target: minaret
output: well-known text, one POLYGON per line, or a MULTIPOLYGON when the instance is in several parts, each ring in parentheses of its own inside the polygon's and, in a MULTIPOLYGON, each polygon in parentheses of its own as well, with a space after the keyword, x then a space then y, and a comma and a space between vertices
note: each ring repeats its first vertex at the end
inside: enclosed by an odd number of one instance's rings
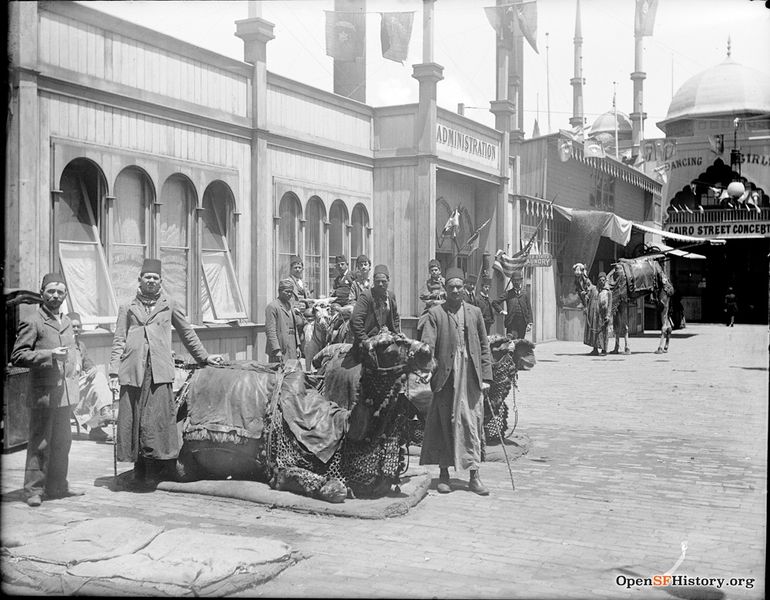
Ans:
POLYGON ((635 59, 634 72, 632 72, 630 77, 633 83, 633 100, 632 104, 633 110, 629 115, 632 125, 632 134, 633 154, 638 154, 641 142, 643 138, 643 125, 646 115, 643 110, 643 82, 646 77, 642 64, 643 46, 643 35, 641 30, 635 28, 635 59))
POLYGON ((582 54, 582 34, 580 4, 580 0, 577 0, 576 5, 575 35, 574 40, 574 77, 569 81, 573 88, 573 115, 569 120, 571 127, 580 127, 584 126, 583 93, 582 54))

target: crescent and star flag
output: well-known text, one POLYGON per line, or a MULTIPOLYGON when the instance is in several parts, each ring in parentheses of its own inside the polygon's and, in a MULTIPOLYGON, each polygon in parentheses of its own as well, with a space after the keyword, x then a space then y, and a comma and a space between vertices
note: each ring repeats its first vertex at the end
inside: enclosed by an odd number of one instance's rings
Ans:
POLYGON ((536 0, 530 0, 525 2, 506 4, 484 8, 488 20, 500 38, 508 43, 512 40, 514 27, 513 20, 515 18, 521 32, 535 52, 539 53, 537 46, 537 5, 536 0))
POLYGON ((636 0, 635 19, 635 26, 634 30, 636 36, 652 36, 658 0, 636 0))
POLYGON ((326 26, 325 30, 326 44, 326 54, 337 60, 344 61, 353 61, 364 56, 365 13, 361 12, 344 12, 326 11, 326 26))
POLYGON ((584 157, 596 157, 600 158, 605 157, 605 152, 603 148, 601 143, 597 140, 591 138, 587 138, 584 143, 584 157))
POLYGON ((442 238, 445 237, 450 237, 455 238, 460 225, 459 220, 459 209, 454 209, 444 227, 441 233, 442 238))
POLYGON ((479 240, 480 234, 484 228, 488 225, 491 219, 487 219, 468 239, 465 244, 463 248, 468 248, 471 253, 479 248, 479 240))
POLYGON ((407 59, 409 42, 411 37, 412 28, 414 16, 414 12, 392 12, 388 13, 381 13, 381 45, 383 57, 387 59, 402 63, 407 59))

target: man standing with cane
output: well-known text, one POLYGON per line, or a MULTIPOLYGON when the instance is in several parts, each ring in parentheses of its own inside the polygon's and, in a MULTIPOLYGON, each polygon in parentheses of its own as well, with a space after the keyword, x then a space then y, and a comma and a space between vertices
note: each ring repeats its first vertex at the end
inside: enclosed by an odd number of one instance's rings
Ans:
POLYGON ((16 366, 29 368, 30 396, 31 410, 24 486, 27 504, 32 507, 40 506, 44 499, 55 499, 84 494, 70 489, 67 482, 68 458, 72 440, 70 418, 79 398, 78 356, 73 328, 68 317, 60 312, 67 293, 67 288, 63 277, 57 273, 50 273, 44 276, 41 286, 42 304, 30 317, 21 321, 10 361, 16 366))

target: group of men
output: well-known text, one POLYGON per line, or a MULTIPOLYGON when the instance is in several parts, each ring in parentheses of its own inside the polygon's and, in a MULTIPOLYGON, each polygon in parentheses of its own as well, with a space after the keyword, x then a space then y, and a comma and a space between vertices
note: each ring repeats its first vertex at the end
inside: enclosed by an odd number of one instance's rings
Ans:
MULTIPOLYGON (((117 421, 117 459, 134 463, 134 477, 129 486, 139 491, 150 489, 174 466, 181 444, 177 426, 176 405, 172 389, 175 374, 170 328, 176 329, 186 349, 200 364, 221 364, 223 357, 207 353, 180 306, 162 290, 161 261, 147 258, 140 269, 137 293, 130 302, 121 306, 118 313, 109 366, 109 386, 111 393, 119 397, 117 421)), ((81 491, 72 490, 67 482, 68 459, 72 438, 70 420, 80 397, 80 378, 90 366, 84 346, 78 339, 79 315, 61 311, 67 296, 66 280, 60 273, 49 273, 43 277, 41 285, 41 305, 30 315, 21 319, 11 358, 13 365, 30 368, 30 421, 24 483, 27 505, 37 507, 45 500, 81 495, 81 491)))
MULTIPOLYGON (((431 384, 434 397, 427 417, 421 464, 439 464, 439 493, 451 492, 449 467, 470 470, 469 490, 485 496, 489 493, 479 478, 483 429, 483 392, 492 380, 491 359, 487 335, 504 301, 507 311, 505 326, 509 335, 522 338, 532 325, 529 298, 521 291, 521 278, 513 278, 511 289, 496 302, 489 299, 489 280, 483 280, 479 295, 460 269, 450 267, 444 279, 438 261, 430 261, 430 276, 420 297, 427 303, 418 325, 420 339, 429 344, 437 362, 431 384)), ((161 260, 145 259, 140 271, 136 296, 119 308, 108 369, 110 392, 118 397, 117 432, 117 460, 134 463, 133 479, 128 486, 139 491, 153 488, 160 479, 173 477, 180 446, 172 384, 175 376, 171 331, 173 326, 190 355, 200 364, 222 364, 222 356, 208 354, 180 306, 162 289, 161 260)), ((13 365, 30 368, 31 413, 24 485, 28 506, 37 507, 45 500, 82 494, 67 485, 68 456, 71 445, 71 415, 79 402, 81 375, 93 371, 84 346, 78 339, 80 316, 61 311, 68 292, 63 275, 49 272, 41 282, 42 303, 32 315, 21 320, 11 358, 13 365)), ((346 257, 338 256, 333 295, 340 316, 347 313, 349 322, 344 341, 352 342, 354 351, 384 328, 400 334, 400 318, 395 295, 389 290, 390 274, 386 265, 376 265, 370 282, 370 260, 364 254, 356 258, 355 272, 349 271, 346 257)), ((266 307, 266 350, 271 363, 302 356, 302 335, 310 293, 302 279, 303 261, 292 256, 290 277, 279 281, 277 299, 266 307)))

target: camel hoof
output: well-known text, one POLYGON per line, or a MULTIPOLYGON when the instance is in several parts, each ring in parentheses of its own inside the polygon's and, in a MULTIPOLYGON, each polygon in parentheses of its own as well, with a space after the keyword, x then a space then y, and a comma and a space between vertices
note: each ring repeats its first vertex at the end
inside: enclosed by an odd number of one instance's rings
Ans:
POLYGON ((631 353, 630 349, 626 348, 623 353, 626 355, 630 355, 631 353))
POLYGON ((664 348, 663 351, 663 353, 667 353, 668 352, 668 348, 664 348))
POLYGON ((658 354, 662 354, 664 351, 661 349, 659 348, 653 353, 658 354))

